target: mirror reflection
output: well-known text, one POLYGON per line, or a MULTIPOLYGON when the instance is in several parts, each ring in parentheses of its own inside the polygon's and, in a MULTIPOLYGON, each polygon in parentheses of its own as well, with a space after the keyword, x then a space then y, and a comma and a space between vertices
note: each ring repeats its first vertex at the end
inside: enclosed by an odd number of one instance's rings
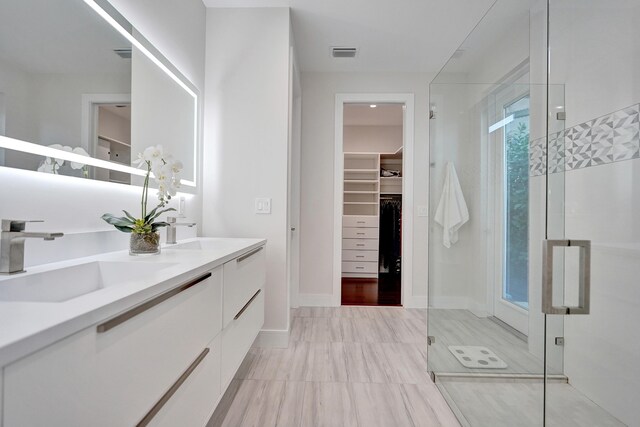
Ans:
MULTIPOLYGON (((138 48, 109 24, 82 0, 21 0, 20 2, 0 2, 0 135, 106 161, 113 164, 131 166, 137 155, 150 145, 162 145, 185 165, 183 176, 186 181, 195 181, 194 155, 196 105, 194 97, 185 90, 186 81, 179 84, 138 48)), ((121 183, 132 183, 129 173, 8 149, 0 149, 0 166, 121 183)), ((172 70, 171 66, 161 55, 158 62, 172 70)), ((154 51, 142 37, 137 37, 145 48, 154 51)))

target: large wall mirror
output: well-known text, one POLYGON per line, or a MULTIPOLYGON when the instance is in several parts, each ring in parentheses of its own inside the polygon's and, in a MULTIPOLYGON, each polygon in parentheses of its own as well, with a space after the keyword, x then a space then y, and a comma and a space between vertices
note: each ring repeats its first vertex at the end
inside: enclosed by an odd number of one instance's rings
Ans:
POLYGON ((149 145, 162 145, 166 151, 183 163, 182 186, 194 187, 196 182, 197 124, 197 96, 195 87, 171 64, 105 0, 21 0, 0 2, 0 166, 128 184, 137 184, 143 171, 132 167, 132 160, 149 145))

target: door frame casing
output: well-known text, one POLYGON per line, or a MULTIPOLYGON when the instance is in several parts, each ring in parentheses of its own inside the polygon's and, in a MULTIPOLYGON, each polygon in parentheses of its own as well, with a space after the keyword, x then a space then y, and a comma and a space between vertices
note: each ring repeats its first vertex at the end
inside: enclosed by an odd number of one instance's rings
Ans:
POLYGON ((414 205, 413 184, 414 150, 414 113, 414 93, 338 93, 335 98, 334 195, 334 228, 332 306, 341 306, 342 248, 343 185, 344 156, 343 151, 343 116, 345 103, 364 103, 381 104, 388 103, 403 104, 405 108, 403 123, 403 179, 402 212, 401 303, 406 308, 412 307, 413 253, 413 229, 414 205))

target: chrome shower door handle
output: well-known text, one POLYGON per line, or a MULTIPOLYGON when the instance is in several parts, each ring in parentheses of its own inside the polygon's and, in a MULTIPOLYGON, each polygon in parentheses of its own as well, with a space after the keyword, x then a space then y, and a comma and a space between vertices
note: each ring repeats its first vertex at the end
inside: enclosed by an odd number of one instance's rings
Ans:
POLYGON ((564 315, 575 314, 589 314, 590 306, 590 289, 591 243, 589 240, 545 240, 543 243, 543 266, 542 289, 542 312, 546 314, 560 314, 564 315), (579 247, 579 284, 578 305, 574 307, 553 305, 553 247, 579 247))

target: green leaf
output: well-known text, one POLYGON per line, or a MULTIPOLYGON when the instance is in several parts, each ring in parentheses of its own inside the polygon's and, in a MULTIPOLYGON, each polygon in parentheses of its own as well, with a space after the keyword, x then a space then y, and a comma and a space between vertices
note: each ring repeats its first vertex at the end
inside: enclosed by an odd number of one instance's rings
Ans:
POLYGON ((155 212, 157 208, 153 211, 151 212, 155 215, 148 216, 150 217, 146 220, 149 224, 163 213, 170 211, 174 211, 177 210, 173 208, 169 208, 165 209, 155 212))
POLYGON ((117 226, 117 225, 114 227, 120 231, 127 233, 132 233, 133 229, 131 227, 121 226, 117 226))
POLYGON ((104 214, 101 218, 108 223, 117 227, 127 227, 131 228, 134 224, 134 222, 129 219, 125 217, 117 217, 111 214, 104 214))
POLYGON ((157 231, 158 228, 169 226, 169 223, 165 222, 156 222, 151 225, 152 229, 154 232, 157 231))
POLYGON ((146 215, 144 219, 145 223, 149 222, 151 217, 153 216, 161 205, 158 205, 150 212, 146 215))
POLYGON ((123 210, 123 211, 128 219, 129 219, 134 222, 136 221, 136 218, 131 215, 130 213, 125 210, 123 210))

